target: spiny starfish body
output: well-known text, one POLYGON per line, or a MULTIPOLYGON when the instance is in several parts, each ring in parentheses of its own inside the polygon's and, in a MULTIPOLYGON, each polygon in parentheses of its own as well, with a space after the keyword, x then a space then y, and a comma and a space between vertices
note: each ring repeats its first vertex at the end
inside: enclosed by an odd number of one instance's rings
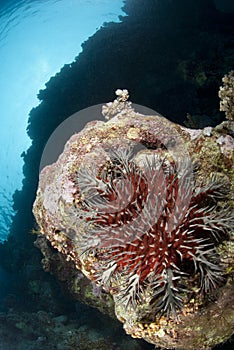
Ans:
POLYGON ((133 306, 142 299, 142 292, 146 286, 150 285, 152 292, 151 303, 155 303, 156 312, 169 314, 181 308, 184 300, 192 296, 192 290, 196 289, 203 293, 210 291, 223 282, 222 273, 222 267, 215 246, 226 236, 230 219, 228 215, 218 212, 215 203, 215 197, 225 196, 224 186, 214 178, 206 185, 198 187, 193 179, 191 164, 182 162, 179 169, 174 162, 167 159, 160 159, 160 155, 156 152, 146 155, 139 165, 134 161, 133 154, 127 149, 119 149, 108 152, 109 158, 98 174, 84 165, 77 174, 77 181, 82 198, 82 207, 78 208, 74 215, 86 225, 85 232, 79 245, 80 252, 95 255, 98 262, 92 271, 92 279, 109 291, 111 277, 115 274, 123 273, 127 276, 125 286, 118 286, 118 298, 122 299, 127 307, 131 302, 133 306))

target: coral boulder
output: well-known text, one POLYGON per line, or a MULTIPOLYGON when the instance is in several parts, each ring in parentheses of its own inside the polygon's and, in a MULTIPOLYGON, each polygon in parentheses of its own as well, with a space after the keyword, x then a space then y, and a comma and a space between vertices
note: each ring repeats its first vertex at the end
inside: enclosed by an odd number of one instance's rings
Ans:
POLYGON ((208 348, 229 338, 232 333, 231 324, 233 317, 233 235, 234 221, 232 192, 234 175, 233 162, 233 122, 229 120, 215 128, 206 128, 202 130, 193 130, 174 124, 156 113, 150 116, 137 113, 128 99, 128 91, 117 89, 115 100, 103 106, 102 112, 107 121, 94 121, 87 124, 84 129, 70 138, 58 160, 41 171, 37 195, 33 209, 40 231, 54 247, 76 266, 95 285, 113 296, 116 317, 122 322, 127 333, 162 347, 184 349, 195 349, 208 348))

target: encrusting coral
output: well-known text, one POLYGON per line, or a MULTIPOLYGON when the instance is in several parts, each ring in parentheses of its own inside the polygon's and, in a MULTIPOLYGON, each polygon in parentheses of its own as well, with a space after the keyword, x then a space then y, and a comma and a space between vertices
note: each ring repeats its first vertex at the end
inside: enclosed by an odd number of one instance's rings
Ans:
POLYGON ((84 129, 70 138, 56 163, 46 167, 42 171, 33 211, 41 232, 57 250, 75 263, 76 267, 84 273, 87 278, 113 296, 116 316, 122 322, 127 333, 162 347, 184 349, 207 349, 229 338, 232 333, 233 305, 233 238, 234 220, 232 195, 234 174, 233 161, 233 122, 227 121, 216 127, 202 130, 193 130, 174 124, 160 115, 148 116, 137 113, 128 99, 128 91, 117 89, 117 99, 105 105, 102 110, 107 122, 95 121, 88 123, 84 129))

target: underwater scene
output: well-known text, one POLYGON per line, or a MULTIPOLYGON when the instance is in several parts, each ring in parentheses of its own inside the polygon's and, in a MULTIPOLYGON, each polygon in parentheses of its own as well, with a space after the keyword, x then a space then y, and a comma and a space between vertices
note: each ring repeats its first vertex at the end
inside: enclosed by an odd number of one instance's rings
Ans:
POLYGON ((149 350, 153 349, 224 350, 233 347, 234 319, 234 44, 234 0, 0 0, 0 103, 1 107, 0 150, 1 173, 0 178, 0 350, 149 350))

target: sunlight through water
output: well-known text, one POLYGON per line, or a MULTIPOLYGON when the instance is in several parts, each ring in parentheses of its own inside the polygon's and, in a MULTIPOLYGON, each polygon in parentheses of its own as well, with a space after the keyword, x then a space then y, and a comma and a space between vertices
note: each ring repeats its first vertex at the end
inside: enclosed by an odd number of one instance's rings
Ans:
POLYGON ((12 208, 12 196, 15 190, 21 188, 23 175, 22 170, 23 162, 20 156, 30 145, 30 140, 27 136, 26 131, 29 111, 38 104, 37 93, 44 87, 46 82, 61 69, 64 64, 71 63, 81 50, 81 44, 97 31, 104 22, 119 21, 119 15, 125 15, 121 9, 123 5, 123 0, 13 0, 8 1, 1 1, 0 8, 0 91, 1 119, 0 138, 1 142, 0 153, 1 170, 0 183, 0 241, 6 239, 11 221, 11 216, 14 212, 12 208))

